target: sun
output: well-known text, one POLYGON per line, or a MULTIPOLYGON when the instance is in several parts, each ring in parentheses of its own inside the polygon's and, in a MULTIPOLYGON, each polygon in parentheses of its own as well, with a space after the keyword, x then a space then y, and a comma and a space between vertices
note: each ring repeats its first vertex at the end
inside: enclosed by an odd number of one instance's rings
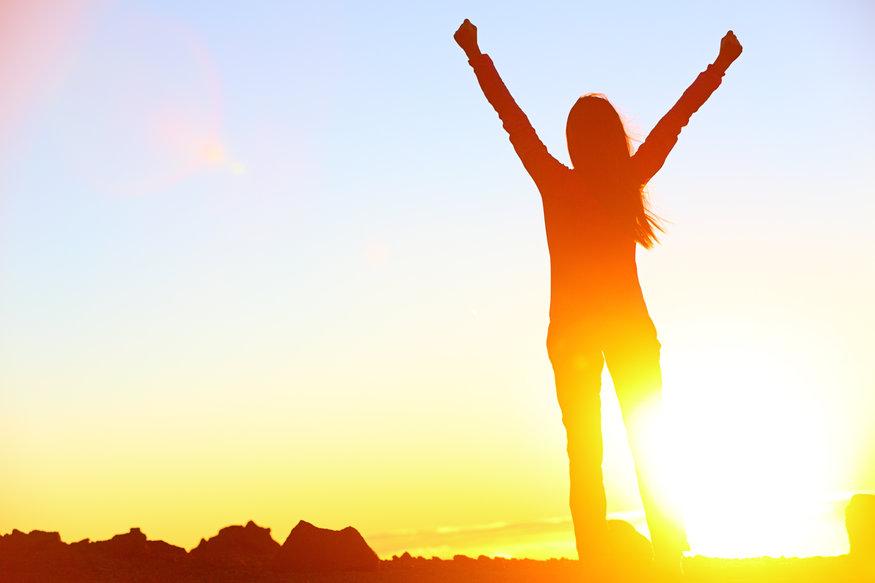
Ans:
POLYGON ((803 556, 823 553, 830 530, 831 495, 828 491, 828 477, 834 469, 829 454, 828 420, 818 401, 818 392, 787 356, 775 352, 754 354, 740 346, 734 349, 727 348, 689 358, 683 369, 670 370, 667 379, 672 383, 664 402, 664 423, 659 427, 673 454, 663 462, 668 469, 665 481, 665 498, 675 501, 685 519, 694 553, 728 557, 771 556, 803 556))

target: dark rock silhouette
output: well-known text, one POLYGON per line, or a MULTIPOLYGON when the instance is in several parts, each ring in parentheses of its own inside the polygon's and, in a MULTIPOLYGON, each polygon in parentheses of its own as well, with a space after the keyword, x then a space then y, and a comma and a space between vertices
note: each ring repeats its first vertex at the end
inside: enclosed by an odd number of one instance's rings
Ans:
POLYGON ((68 550, 68 545, 62 542, 59 533, 34 530, 28 533, 15 529, 9 534, 0 536, 0 572, 4 577, 16 574, 32 572, 37 569, 51 565, 51 572, 59 574, 69 571, 74 556, 68 550))
POLYGON ((10 534, 0 535, 0 548, 9 553, 26 554, 36 552, 54 552, 65 546, 60 537, 59 533, 34 530, 29 533, 25 533, 15 528, 10 534))
POLYGON ((190 553, 191 558, 200 562, 238 567, 263 567, 273 564, 281 547, 270 535, 270 529, 257 526, 252 520, 244 526, 235 525, 222 528, 217 535, 209 539, 201 539, 200 543, 190 553))
POLYGON ((86 552, 93 557, 100 557, 119 560, 136 560, 140 559, 166 561, 177 561, 184 560, 187 552, 181 547, 171 545, 163 541, 149 541, 144 533, 138 528, 131 528, 128 533, 116 535, 109 540, 103 541, 91 542, 87 539, 74 543, 71 547, 81 545, 86 552))
MULTIPOLYGON (((282 547, 270 538, 270 531, 250 521, 244 526, 228 526, 187 553, 182 548, 149 539, 138 528, 104 541, 81 540, 67 545, 56 532, 13 530, 10 534, 0 535, 0 583, 170 582, 179 583, 229 583, 233 582, 300 583, 400 583, 404 582, 445 583, 480 581, 527 583, 533 581, 567 583, 584 581, 625 583, 660 582, 650 568, 651 544, 627 523, 611 520, 607 537, 616 560, 599 571, 588 563, 565 559, 538 560, 456 556, 452 560, 414 556, 407 552, 381 562, 356 530, 350 527, 337 531, 318 528, 302 520, 291 532, 282 547)), ((874 496, 856 496, 848 506, 847 516, 853 556, 802 558, 718 559, 696 556, 684 560, 685 576, 670 581, 697 583, 800 581, 819 583, 875 581, 875 557, 871 556, 874 496)))
POLYGON ((376 569, 379 564, 379 558, 356 529, 350 526, 338 531, 320 528, 301 520, 292 530, 283 544, 278 557, 278 565, 294 571, 364 571, 376 569))
POLYGON ((866 559, 875 561, 875 495, 867 494, 857 494, 852 497, 846 509, 846 525, 850 547, 850 555, 855 558, 866 559))
POLYGON ((117 535, 108 540, 95 542, 85 539, 68 545, 62 542, 58 533, 52 532, 33 531, 28 534, 15 530, 9 535, 0 537, 0 581, 105 581, 137 579, 143 581, 154 581, 165 580, 184 573, 187 555, 185 549, 160 541, 149 541, 139 528, 132 528, 128 533, 117 535))

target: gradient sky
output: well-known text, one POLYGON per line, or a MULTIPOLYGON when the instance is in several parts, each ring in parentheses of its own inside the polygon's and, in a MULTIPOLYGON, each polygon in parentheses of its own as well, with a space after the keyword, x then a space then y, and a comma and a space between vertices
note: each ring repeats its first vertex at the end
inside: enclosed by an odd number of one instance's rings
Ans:
MULTIPOLYGON (((459 552, 539 556, 572 555, 563 431, 544 344, 549 296, 548 260, 540 201, 451 34, 465 16, 479 26, 481 42, 554 155, 567 162, 563 122, 573 101, 584 92, 605 92, 640 139, 712 59, 727 28, 736 31, 746 51, 690 125, 649 190, 656 212, 667 219, 662 246, 639 255, 642 283, 662 342, 666 394, 677 420, 693 551, 728 555, 844 553, 841 507, 849 492, 875 489, 875 379, 871 352, 875 322, 875 186, 875 48, 870 31, 875 11, 870 2, 474 3, 199 3, 66 0, 44 3, 3 2, 0 66, 0 528, 59 530, 65 540, 101 539, 139 525, 148 535, 190 548, 223 526, 255 519, 281 541, 299 518, 336 529, 352 523, 384 557, 405 549, 446 556, 459 552)), ((608 509, 641 524, 637 499, 615 399, 605 379, 608 509)))

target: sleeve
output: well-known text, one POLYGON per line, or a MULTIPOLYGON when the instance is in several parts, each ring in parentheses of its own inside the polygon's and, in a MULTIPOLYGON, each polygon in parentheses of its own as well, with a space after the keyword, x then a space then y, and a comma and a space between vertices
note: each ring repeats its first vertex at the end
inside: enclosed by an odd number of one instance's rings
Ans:
POLYGON ((552 157, 537 135, 525 114, 515 101, 499 75, 490 57, 482 53, 469 60, 484 94, 499 116, 517 154, 527 171, 537 184, 554 168, 560 163, 552 157))
POLYGON ((688 123, 691 117, 707 100, 720 84, 725 70, 711 64, 703 71, 686 90, 674 106, 659 121, 633 156, 633 165, 641 184, 646 184, 663 165, 669 153, 677 142, 680 132, 688 123))

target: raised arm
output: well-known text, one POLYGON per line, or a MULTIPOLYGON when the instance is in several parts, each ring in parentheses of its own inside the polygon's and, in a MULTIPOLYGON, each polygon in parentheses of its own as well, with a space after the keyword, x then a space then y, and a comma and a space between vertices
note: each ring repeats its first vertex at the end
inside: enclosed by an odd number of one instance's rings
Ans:
POLYGON ((645 185, 663 165, 666 158, 674 146, 683 127, 687 125, 691 117, 705 102, 721 83, 722 78, 729 66, 742 53, 742 47, 733 32, 729 31, 721 41, 719 54, 716 60, 703 71, 686 90, 679 100, 657 124, 633 156, 633 165, 641 183, 645 185))
POLYGON ((475 73, 484 95, 498 114, 517 154, 528 172, 537 184, 554 168, 560 165, 549 153, 538 137, 525 114, 515 101, 500 77, 490 57, 480 51, 477 39, 477 28, 466 18, 453 37, 465 53, 475 73))

